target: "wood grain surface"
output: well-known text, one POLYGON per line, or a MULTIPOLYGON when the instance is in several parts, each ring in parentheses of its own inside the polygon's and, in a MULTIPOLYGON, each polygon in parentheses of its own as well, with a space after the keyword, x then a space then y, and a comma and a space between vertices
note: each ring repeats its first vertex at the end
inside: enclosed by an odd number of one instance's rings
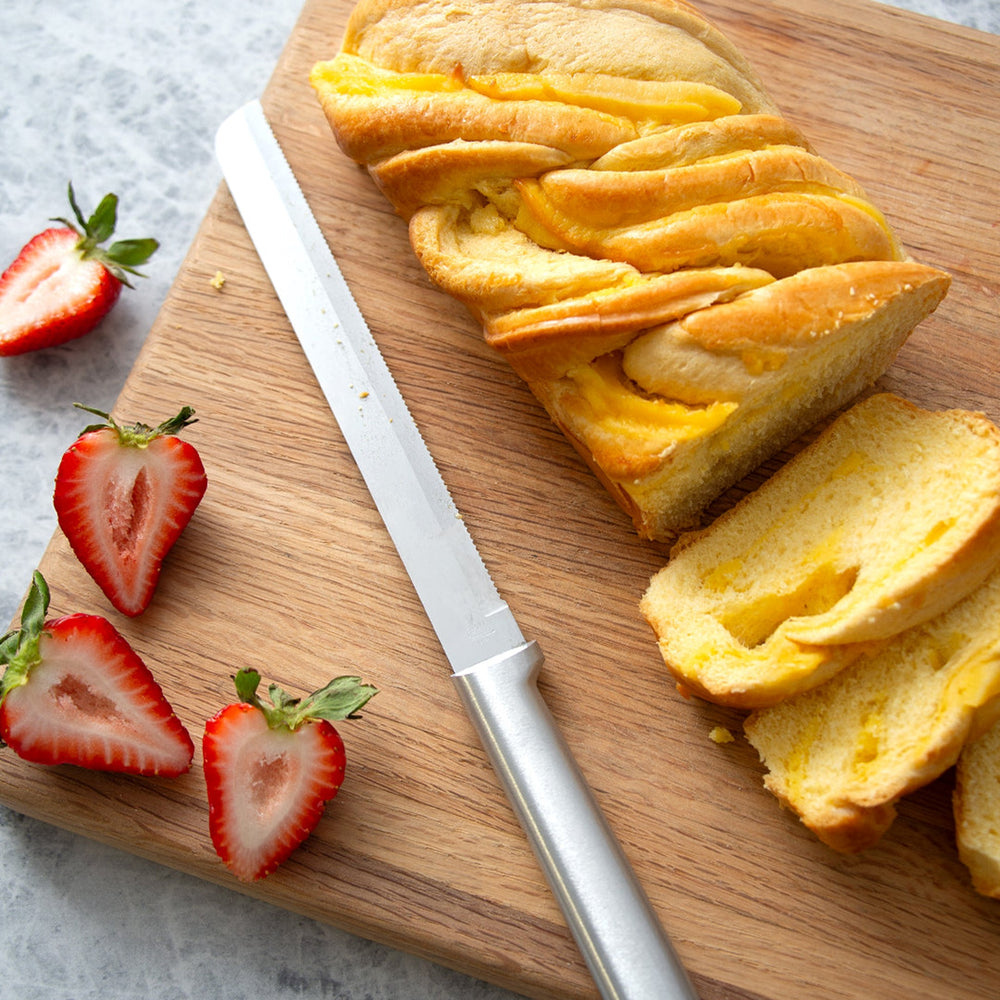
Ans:
MULTIPOLYGON (((145 658, 198 744, 204 720, 230 699, 232 673, 246 665, 295 692, 306 693, 338 673, 357 672, 381 689, 360 720, 342 725, 349 758, 347 781, 311 839, 274 876, 250 888, 232 879, 211 850, 199 747, 191 773, 175 781, 137 779, 29 766, 6 753, 0 773, 0 799, 17 810, 538 998, 594 998, 596 992, 452 688, 447 665, 223 186, 218 192, 115 410, 119 418, 158 421, 190 403, 200 419, 184 434, 201 452, 211 482, 205 500, 168 560, 154 604, 136 621, 113 612, 57 533, 41 561, 56 612, 105 613, 145 658)), ((744 739, 719 747, 708 736, 716 724, 740 731, 738 714, 680 698, 667 679, 636 602, 665 553, 637 539, 627 521, 460 306, 432 288, 410 252, 405 231, 364 173, 339 154, 306 80, 311 64, 336 53, 349 8, 348 0, 309 0, 264 95, 265 108, 495 579, 528 634, 546 651, 542 690, 704 1000, 979 999, 995 996, 1000 964, 1000 904, 975 895, 954 848, 949 775, 905 801, 883 844, 859 856, 839 857, 820 844, 762 788, 762 767, 744 739)), ((950 270, 955 282, 944 304, 910 339, 881 385, 928 407, 971 406, 1000 421, 1000 357, 996 348, 1000 257, 1000 39, 857 0, 707 0, 701 6, 750 56, 781 106, 825 156, 862 181, 915 256, 950 270)), ((776 466, 771 465, 716 505, 716 511, 776 466)))

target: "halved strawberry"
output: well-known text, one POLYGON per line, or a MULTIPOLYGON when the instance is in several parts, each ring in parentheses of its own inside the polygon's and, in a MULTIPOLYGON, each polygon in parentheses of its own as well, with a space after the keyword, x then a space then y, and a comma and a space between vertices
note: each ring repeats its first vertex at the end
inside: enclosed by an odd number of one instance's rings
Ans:
POLYGON ((131 287, 126 274, 142 275, 134 268, 146 261, 159 246, 155 239, 118 240, 106 248, 101 245, 113 235, 117 213, 117 195, 107 194, 89 219, 84 220, 70 183, 68 190, 69 199, 77 224, 62 218, 51 220, 63 223, 61 227, 46 229, 28 242, 0 278, 0 356, 19 354, 62 343, 90 332, 111 309, 119 297, 122 285, 131 287))
POLYGON ((106 423, 88 426, 64 454, 58 468, 53 499, 58 522, 78 558, 116 609, 131 617, 144 611, 151 600, 160 575, 163 558, 185 528, 207 489, 206 473, 196 449, 175 435, 193 421, 193 410, 186 406, 173 418, 153 428, 143 424, 119 425, 102 411, 79 407, 105 419, 106 423))
POLYGON ((302 701, 293 699, 273 683, 269 689, 271 704, 264 703, 256 694, 261 678, 255 670, 241 670, 234 679, 241 701, 228 705, 207 722, 202 745, 209 806, 210 834, 217 854, 240 880, 253 881, 270 875, 315 828, 327 803, 338 791, 345 775, 345 745, 331 722, 351 717, 376 693, 376 688, 361 684, 358 677, 341 676, 302 701))
POLYGON ((92 769, 143 775, 176 776, 190 769, 194 748, 189 734, 175 714, 149 670, 125 640, 105 618, 87 614, 74 614, 45 622, 50 593, 42 575, 36 572, 23 610, 20 629, 0 639, 0 663, 7 665, 0 686, 0 738, 23 759, 45 765, 70 764, 92 769))

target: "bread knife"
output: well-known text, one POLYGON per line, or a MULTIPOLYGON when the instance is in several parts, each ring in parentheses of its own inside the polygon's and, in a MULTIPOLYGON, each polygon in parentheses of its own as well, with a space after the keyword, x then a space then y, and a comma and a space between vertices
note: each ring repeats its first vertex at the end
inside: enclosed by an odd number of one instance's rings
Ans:
POLYGON ((230 193, 453 670, 453 681, 604 1000, 696 1000, 696 994, 672 945, 588 787, 538 689, 537 680, 543 657, 537 644, 524 637, 508 605, 501 598, 346 283, 258 101, 254 100, 230 115, 218 129, 214 148, 230 193))

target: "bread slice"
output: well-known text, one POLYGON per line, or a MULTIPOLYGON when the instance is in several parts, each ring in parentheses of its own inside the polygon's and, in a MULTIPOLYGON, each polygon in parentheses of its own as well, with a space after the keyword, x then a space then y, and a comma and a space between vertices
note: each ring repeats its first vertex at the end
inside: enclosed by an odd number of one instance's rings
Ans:
POLYGON ((314 66, 310 80, 340 147, 362 165, 409 225, 411 245, 433 282, 463 302, 632 520, 640 536, 667 541, 698 523, 705 506, 765 459, 873 384, 917 324, 935 309, 950 285, 943 271, 910 261, 888 223, 857 183, 814 152, 799 131, 782 117, 745 56, 692 6, 679 0, 484 0, 458 7, 449 0, 360 0, 337 55, 314 66))
POLYGON ((982 415, 959 410, 928 412, 890 394, 878 394, 854 405, 764 484, 703 530, 683 535, 641 599, 641 610, 656 634, 660 651, 682 692, 741 708, 765 708, 827 680, 879 643, 933 618, 976 589, 1000 562, 1000 431, 982 415))
MULTIPOLYGON (((1000 703, 1000 571, 995 571, 986 582, 961 602, 926 623, 910 628, 822 685, 748 717, 744 731, 767 768, 764 784, 827 845, 840 852, 855 852, 874 846, 895 818, 895 803, 904 795, 932 781, 955 763, 968 739, 997 717, 1000 703)), ((994 856, 1000 860, 999 757, 995 754, 985 767, 971 755, 966 763, 965 826, 970 842, 992 828, 994 856), (991 794, 985 775, 992 781, 992 815, 987 823, 975 823, 989 812, 976 798, 991 794)))
POLYGON ((969 870, 974 888, 981 894, 1000 899, 1000 722, 995 722, 992 726, 965 746, 958 761, 953 799, 959 857, 969 870))

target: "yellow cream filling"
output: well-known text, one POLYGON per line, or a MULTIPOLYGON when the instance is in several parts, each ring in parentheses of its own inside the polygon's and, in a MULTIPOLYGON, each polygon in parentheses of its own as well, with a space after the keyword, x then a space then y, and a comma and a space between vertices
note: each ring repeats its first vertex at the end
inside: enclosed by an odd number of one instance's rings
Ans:
POLYGON ((453 92, 464 89, 464 82, 459 74, 419 73, 399 73, 377 67, 358 56, 341 53, 332 60, 315 64, 310 75, 310 81, 315 88, 323 86, 343 96, 375 97, 390 91, 453 92))
POLYGON ((459 66, 452 74, 428 73, 404 73, 380 68, 357 56, 341 53, 333 59, 316 65, 310 74, 313 86, 322 85, 344 96, 374 97, 393 91, 416 91, 432 93, 454 92, 467 89, 494 100, 549 101, 578 106, 632 120, 658 124, 679 124, 713 119, 739 113, 740 101, 716 87, 695 82, 638 81, 627 78, 592 73, 546 74, 504 73, 464 77, 459 66))
POLYGON ((739 101, 723 91, 709 85, 685 81, 643 81, 609 75, 585 73, 545 74, 502 73, 488 76, 470 76, 466 81, 469 88, 496 100, 529 100, 552 101, 584 107, 636 121, 650 121, 660 123, 683 123, 708 120, 738 113, 741 106, 739 101))
MULTIPOLYGON (((825 185, 814 183, 780 186, 771 191, 760 191, 744 199, 736 192, 718 201, 694 206, 680 206, 676 210, 669 203, 649 206, 646 217, 616 225, 593 225, 560 208, 547 194, 537 179, 524 177, 515 183, 521 201, 514 224, 541 245, 556 249, 567 249, 600 245, 610 238, 632 234, 636 240, 658 232, 674 218, 698 214, 711 222, 713 215, 725 215, 731 205, 743 202, 758 202, 772 195, 818 196, 841 201, 863 212, 884 232, 890 247, 889 258, 898 260, 901 253, 898 242, 882 214, 868 202, 825 185)), ((836 244, 835 235, 811 229, 804 237, 799 229, 791 227, 787 235, 790 256, 800 252, 802 242, 807 248, 820 245, 824 239, 831 244, 831 254, 836 244)), ((752 231, 743 236, 744 242, 752 244, 752 231)), ((739 243, 734 234, 734 245, 739 243)))
POLYGON ((811 754, 811 750, 823 733, 823 725, 821 716, 817 714, 810 719, 807 728, 793 745, 790 752, 784 762, 786 786, 786 793, 789 799, 795 800, 800 797, 809 780, 811 754))
POLYGON ((572 369, 567 375, 573 382, 580 398, 584 400, 602 431, 647 445, 652 432, 658 432, 660 437, 676 442, 712 432, 722 425, 738 404, 730 402, 719 402, 696 408, 661 398, 647 397, 636 392, 626 380, 617 357, 609 354, 598 358, 589 364, 572 369))

